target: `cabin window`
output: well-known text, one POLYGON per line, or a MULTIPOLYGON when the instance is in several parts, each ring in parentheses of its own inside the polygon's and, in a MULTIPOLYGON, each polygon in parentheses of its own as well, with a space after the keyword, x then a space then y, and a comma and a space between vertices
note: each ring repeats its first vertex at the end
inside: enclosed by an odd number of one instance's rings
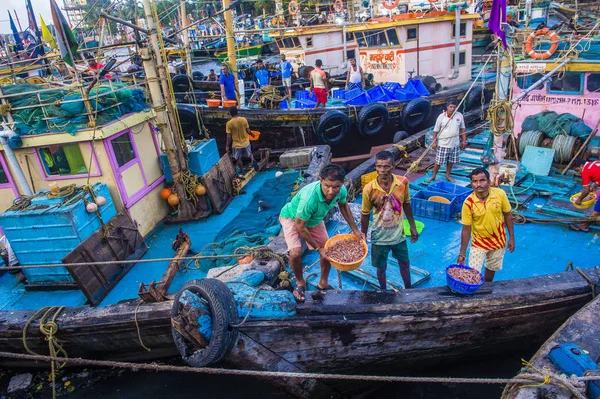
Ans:
POLYGON ((313 42, 312 37, 307 37, 306 40, 306 47, 313 47, 313 42))
POLYGON ((587 80, 587 90, 591 93, 595 93, 600 92, 600 73, 592 73, 588 75, 587 80))
MULTIPOLYGON (((463 66, 466 65, 466 51, 461 51, 459 54, 459 66, 463 66)), ((451 55, 451 68, 454 68, 455 64, 454 56, 455 52, 452 52, 451 55)))
POLYGON ((417 29, 416 27, 412 28, 407 28, 407 41, 416 40, 418 36, 417 29))
POLYGON ((294 46, 292 39, 293 38, 284 38, 283 41, 283 47, 286 48, 293 48, 294 46))
POLYGON ((4 185, 9 184, 9 182, 7 174, 2 163, 0 161, 0 186, 4 185))
MULTIPOLYGON (((466 22, 461 22, 460 25, 460 37, 466 37, 466 22)), ((452 28, 451 37, 454 38, 455 38, 455 23, 452 24, 452 28)))
POLYGON ((64 145, 54 145, 46 147, 42 147, 38 150, 40 159, 46 176, 67 176, 87 174, 88 170, 80 149, 79 144, 68 144, 64 145))
POLYGON ((125 134, 116 138, 111 141, 112 148, 114 152, 116 161, 119 167, 123 166, 135 159, 136 157, 131 138, 129 134, 125 134))
POLYGON ((355 35, 357 43, 359 47, 367 47, 366 41, 362 32, 356 32, 355 35))
MULTIPOLYGON (((543 77, 543 75, 538 73, 536 73, 531 75, 521 76, 517 78, 517 84, 520 89, 526 89, 538 81, 543 77)), ((538 88, 538 90, 544 87, 542 86, 538 88)))
POLYGON ((386 32, 388 40, 390 46, 398 46, 399 44, 399 42, 396 30, 395 28, 389 28, 391 29, 387 29, 386 32))
POLYGON ((356 57, 355 50, 347 50, 347 51, 346 55, 347 59, 354 58, 352 59, 356 59, 356 57))
POLYGON ((386 47, 388 46, 387 39, 385 35, 384 31, 376 30, 375 31, 371 31, 367 32, 366 37, 368 47, 386 47))
POLYGON ((346 32, 346 40, 347 42, 351 42, 355 41, 354 33, 350 32, 346 32))
POLYGON ((582 82, 583 74, 576 72, 566 72, 562 75, 554 76, 549 84, 548 93, 559 94, 580 94, 582 91, 582 82))

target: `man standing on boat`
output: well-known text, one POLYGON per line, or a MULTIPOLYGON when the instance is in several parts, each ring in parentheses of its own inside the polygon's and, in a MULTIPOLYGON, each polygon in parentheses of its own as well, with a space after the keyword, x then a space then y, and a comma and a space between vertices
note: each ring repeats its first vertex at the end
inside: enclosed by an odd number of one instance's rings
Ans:
POLYGON ((315 63, 315 68, 310 74, 310 86, 311 96, 313 91, 314 91, 316 99, 316 103, 315 108, 319 108, 320 104, 324 109, 327 102, 327 95, 328 91, 327 78, 325 72, 321 69, 322 65, 322 61, 318 58, 315 63))
POLYGON ((432 175, 427 181, 430 182, 435 180, 441 165, 446 165, 446 179, 453 183, 455 182, 451 175, 451 171, 454 164, 459 162, 460 150, 466 148, 466 128, 463 115, 456 110, 458 103, 454 100, 449 100, 446 109, 437 119, 433 133, 433 141, 432 148, 436 150, 436 157, 432 175))
POLYGON ((322 169, 319 181, 311 183, 299 190, 297 194, 283 207, 280 213, 280 221, 289 253, 290 261, 297 283, 294 293, 297 302, 304 302, 305 298, 306 282, 303 277, 302 252, 302 241, 305 241, 309 248, 317 251, 320 256, 321 277, 317 287, 321 290, 328 290, 333 289, 328 281, 331 264, 324 247, 329 238, 324 222, 324 218, 331 209, 338 205, 341 213, 355 235, 364 240, 365 236, 357 227, 347 201, 347 190, 344 185, 345 171, 337 165, 329 164, 322 169))
POLYGON ((486 282, 492 282, 495 272, 501 270, 506 247, 509 252, 513 252, 515 247, 514 228, 510 204, 505 192, 501 188, 490 187, 490 174, 485 168, 476 168, 470 173, 471 183, 474 191, 465 201, 462 208, 462 229, 460 250, 457 261, 458 264, 464 264, 466 257, 466 250, 470 239, 471 243, 468 265, 481 272, 484 262, 486 267, 484 277, 486 282), (506 237, 506 229, 508 229, 509 237, 508 244, 506 237))
POLYGON ((226 147, 226 152, 230 153, 233 147, 233 151, 232 155, 236 162, 236 165, 239 169, 242 176, 244 173, 242 157, 249 158, 255 170, 258 170, 258 165, 253 156, 249 139, 250 136, 254 137, 253 133, 250 131, 247 119, 238 115, 237 107, 233 106, 229 110, 231 118, 226 125, 226 132, 227 136, 226 147))
POLYGON ((285 89, 287 98, 291 100, 291 81, 292 65, 286 58, 285 54, 281 54, 280 68, 282 75, 282 83, 285 89))
POLYGON ((235 83, 235 79, 234 74, 230 72, 227 64, 223 64, 221 68, 222 72, 219 78, 219 80, 221 91, 221 95, 223 103, 228 100, 237 101, 237 95, 239 95, 238 89, 235 83))
POLYGON ((381 151, 376 156, 375 166, 378 176, 363 188, 362 205, 361 228, 362 234, 367 234, 371 212, 374 216, 371 234, 371 264, 377 268, 377 277, 382 290, 386 290, 387 285, 386 278, 386 270, 388 256, 391 250, 393 256, 398 262, 405 289, 412 288, 410 274, 410 266, 408 248, 404 231, 403 216, 403 210, 410 227, 412 244, 418 240, 418 235, 412 211, 409 187, 407 178, 393 174, 394 166, 393 154, 388 151, 381 151))
POLYGON ((254 74, 254 90, 256 94, 259 89, 263 86, 270 84, 269 72, 264 66, 263 61, 259 59, 257 62, 257 68, 254 74))
MULTIPOLYGON (((581 174, 583 187, 581 193, 574 202, 580 206, 584 199, 600 185, 600 161, 594 161, 586 162, 581 159, 577 159, 574 163, 575 169, 576 172, 581 174)), ((587 223, 569 225, 574 230, 588 232, 590 224, 589 222, 587 223)), ((600 198, 598 198, 590 216, 592 217, 596 217, 600 216, 600 198)))
POLYGON ((347 90, 359 89, 363 89, 365 86, 365 82, 364 73, 362 67, 357 65, 355 58, 350 58, 350 67, 347 74, 346 85, 345 85, 347 90))
POLYGON ((219 80, 219 76, 215 73, 214 69, 210 69, 210 71, 207 77, 207 81, 212 81, 216 82, 219 80))

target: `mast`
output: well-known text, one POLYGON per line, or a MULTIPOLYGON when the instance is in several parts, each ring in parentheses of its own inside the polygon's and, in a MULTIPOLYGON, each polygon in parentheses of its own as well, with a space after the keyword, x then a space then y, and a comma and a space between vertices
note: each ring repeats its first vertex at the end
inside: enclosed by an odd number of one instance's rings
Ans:
POLYGON ((235 46, 235 36, 233 28, 232 19, 232 11, 229 9, 230 5, 230 0, 223 0, 223 9, 225 10, 224 15, 227 47, 228 53, 228 62, 230 66, 231 71, 234 76, 234 81, 235 87, 238 87, 237 68, 237 58, 235 46))
POLYGON ((188 20, 186 10, 186 0, 181 0, 181 4, 180 9, 182 25, 182 34, 184 47, 184 51, 186 62, 186 70, 188 76, 192 77, 192 67, 191 52, 189 36, 189 30, 185 28, 187 28, 188 24, 188 20))

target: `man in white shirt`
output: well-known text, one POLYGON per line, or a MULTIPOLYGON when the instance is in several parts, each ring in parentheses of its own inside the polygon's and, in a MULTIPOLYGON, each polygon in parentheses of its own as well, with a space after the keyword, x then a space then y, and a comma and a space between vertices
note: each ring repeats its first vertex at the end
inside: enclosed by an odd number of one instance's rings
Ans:
MULTIPOLYGON (((0 236, 0 248, 2 253, 2 257, 6 266, 14 267, 15 266, 19 266, 19 262, 14 252, 13 252, 9 242, 5 235, 0 236)), ((22 283, 27 283, 26 277, 20 269, 13 269, 9 271, 9 272, 17 277, 22 283)))
POLYGON ((448 101, 446 110, 438 117, 434 128, 432 148, 436 150, 436 157, 432 175, 427 181, 430 182, 435 180, 441 165, 446 164, 446 179, 454 184, 455 180, 451 176, 451 171, 454 164, 459 162, 460 150, 466 148, 466 129, 463 115, 459 112, 455 112, 458 104, 455 100, 448 101))

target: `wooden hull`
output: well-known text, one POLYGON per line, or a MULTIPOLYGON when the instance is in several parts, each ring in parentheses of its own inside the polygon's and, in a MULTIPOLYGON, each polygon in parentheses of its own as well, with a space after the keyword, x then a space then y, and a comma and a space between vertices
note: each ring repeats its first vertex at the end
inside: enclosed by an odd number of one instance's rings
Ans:
MULTIPOLYGON (((394 371, 422 368, 432 364, 464 360, 466 356, 498 353, 543 341, 562 323, 591 299, 591 287, 576 271, 559 274, 485 284, 475 296, 462 296, 451 293, 446 287, 407 290, 399 292, 353 291, 331 291, 318 296, 308 292, 306 303, 299 305, 296 316, 278 319, 249 319, 240 328, 240 339, 226 360, 235 367, 266 370, 358 373, 394 365, 394 371)), ((172 340, 170 316, 172 301, 140 305, 136 316, 144 344, 152 349, 149 353, 141 347, 134 319, 137 301, 131 301, 96 309, 86 306, 65 309, 57 320, 59 330, 58 335, 70 357, 144 361, 178 354, 172 340)), ((0 311, 0 351, 24 352, 22 340, 23 328, 35 311, 0 311)), ((341 395, 340 387, 329 381, 324 384, 319 382, 299 392, 298 386, 277 379, 273 383, 299 396, 307 397, 331 389, 335 396, 341 395)), ((40 333, 36 321, 28 329, 28 346, 38 353, 47 353, 47 343, 40 333)), ((585 273, 594 281, 600 278, 600 270, 586 268, 585 273)), ((15 366, 15 361, 0 359, 4 366, 15 366)))
MULTIPOLYGON (((263 44, 244 48, 240 48, 236 50, 236 55, 238 59, 247 57, 256 56, 260 55, 262 51, 263 44)), ((222 52, 215 52, 215 56, 218 60, 222 62, 226 61, 228 57, 228 52, 224 51, 222 52)))

